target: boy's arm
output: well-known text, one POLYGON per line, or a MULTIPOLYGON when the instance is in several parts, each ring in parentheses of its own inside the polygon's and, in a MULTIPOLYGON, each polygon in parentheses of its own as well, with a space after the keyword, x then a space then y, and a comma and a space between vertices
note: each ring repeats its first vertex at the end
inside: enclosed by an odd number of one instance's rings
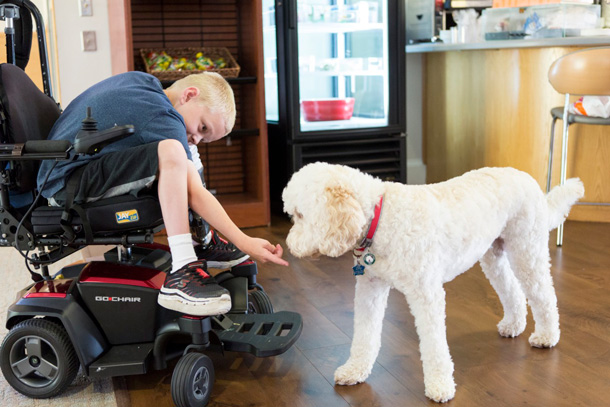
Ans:
POLYGON ((204 188, 199 177, 192 174, 198 174, 195 169, 194 165, 190 162, 189 179, 189 183, 193 182, 194 185, 189 185, 189 204, 192 209, 241 250, 248 254, 255 259, 264 263, 268 261, 281 265, 287 266, 288 262, 282 259, 283 251, 279 243, 275 246, 266 240, 257 238, 252 238, 241 231, 233 222, 217 199, 208 190, 204 188))

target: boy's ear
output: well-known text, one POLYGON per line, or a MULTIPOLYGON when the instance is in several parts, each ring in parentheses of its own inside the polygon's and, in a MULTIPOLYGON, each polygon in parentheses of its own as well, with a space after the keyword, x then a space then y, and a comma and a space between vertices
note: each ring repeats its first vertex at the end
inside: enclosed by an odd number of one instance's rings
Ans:
POLYGON ((191 99, 196 98, 199 96, 200 90, 196 87, 188 87, 183 90, 181 97, 181 100, 182 104, 186 103, 191 100, 191 99))

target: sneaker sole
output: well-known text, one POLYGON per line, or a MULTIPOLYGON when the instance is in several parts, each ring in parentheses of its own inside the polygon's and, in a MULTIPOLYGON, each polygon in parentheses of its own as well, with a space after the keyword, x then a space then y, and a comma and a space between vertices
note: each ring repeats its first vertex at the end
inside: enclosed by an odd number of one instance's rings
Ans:
POLYGON ((231 308, 231 299, 229 294, 222 294, 220 297, 201 299, 197 301, 186 299, 175 293, 162 293, 160 292, 158 296, 158 304, 165 308, 189 315, 198 316, 205 316, 220 315, 228 312, 231 308))
POLYGON ((223 269, 227 269, 242 263, 247 260, 249 259, 249 255, 245 255, 240 258, 235 260, 229 261, 221 261, 207 260, 206 258, 207 266, 210 268, 223 269))

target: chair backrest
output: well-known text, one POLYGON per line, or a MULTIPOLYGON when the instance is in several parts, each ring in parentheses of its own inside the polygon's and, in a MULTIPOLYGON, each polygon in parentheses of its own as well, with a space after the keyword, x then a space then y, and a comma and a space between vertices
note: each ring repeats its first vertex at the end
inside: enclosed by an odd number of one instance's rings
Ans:
MULTIPOLYGON (((54 100, 38 89, 38 88, 21 68, 10 64, 0 64, 0 110, 4 118, 0 130, 0 141, 5 144, 22 143, 33 140, 45 140, 54 124, 60 115, 60 109, 54 100)), ((16 173, 17 191, 22 192, 33 190, 36 185, 36 179, 39 165, 38 161, 23 161, 18 163, 19 169, 16 173)))
POLYGON ((556 60, 550 67, 548 75, 549 81, 556 91, 563 94, 586 95, 610 95, 610 47, 597 47, 576 51, 565 55, 556 60))

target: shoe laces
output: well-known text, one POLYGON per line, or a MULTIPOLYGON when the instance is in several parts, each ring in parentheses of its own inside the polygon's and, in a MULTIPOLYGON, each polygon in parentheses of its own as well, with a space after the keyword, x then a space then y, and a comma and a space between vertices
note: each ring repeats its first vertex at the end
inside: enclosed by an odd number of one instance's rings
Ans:
POLYGON ((193 265, 186 268, 185 272, 186 272, 192 275, 195 279, 196 280, 201 283, 208 283, 210 278, 212 278, 212 276, 205 271, 202 267, 193 265))
POLYGON ((208 243, 208 247, 214 246, 215 249, 229 251, 233 251, 234 249, 233 245, 226 240, 221 238, 217 233, 213 231, 212 233, 212 237, 209 244, 208 243))

